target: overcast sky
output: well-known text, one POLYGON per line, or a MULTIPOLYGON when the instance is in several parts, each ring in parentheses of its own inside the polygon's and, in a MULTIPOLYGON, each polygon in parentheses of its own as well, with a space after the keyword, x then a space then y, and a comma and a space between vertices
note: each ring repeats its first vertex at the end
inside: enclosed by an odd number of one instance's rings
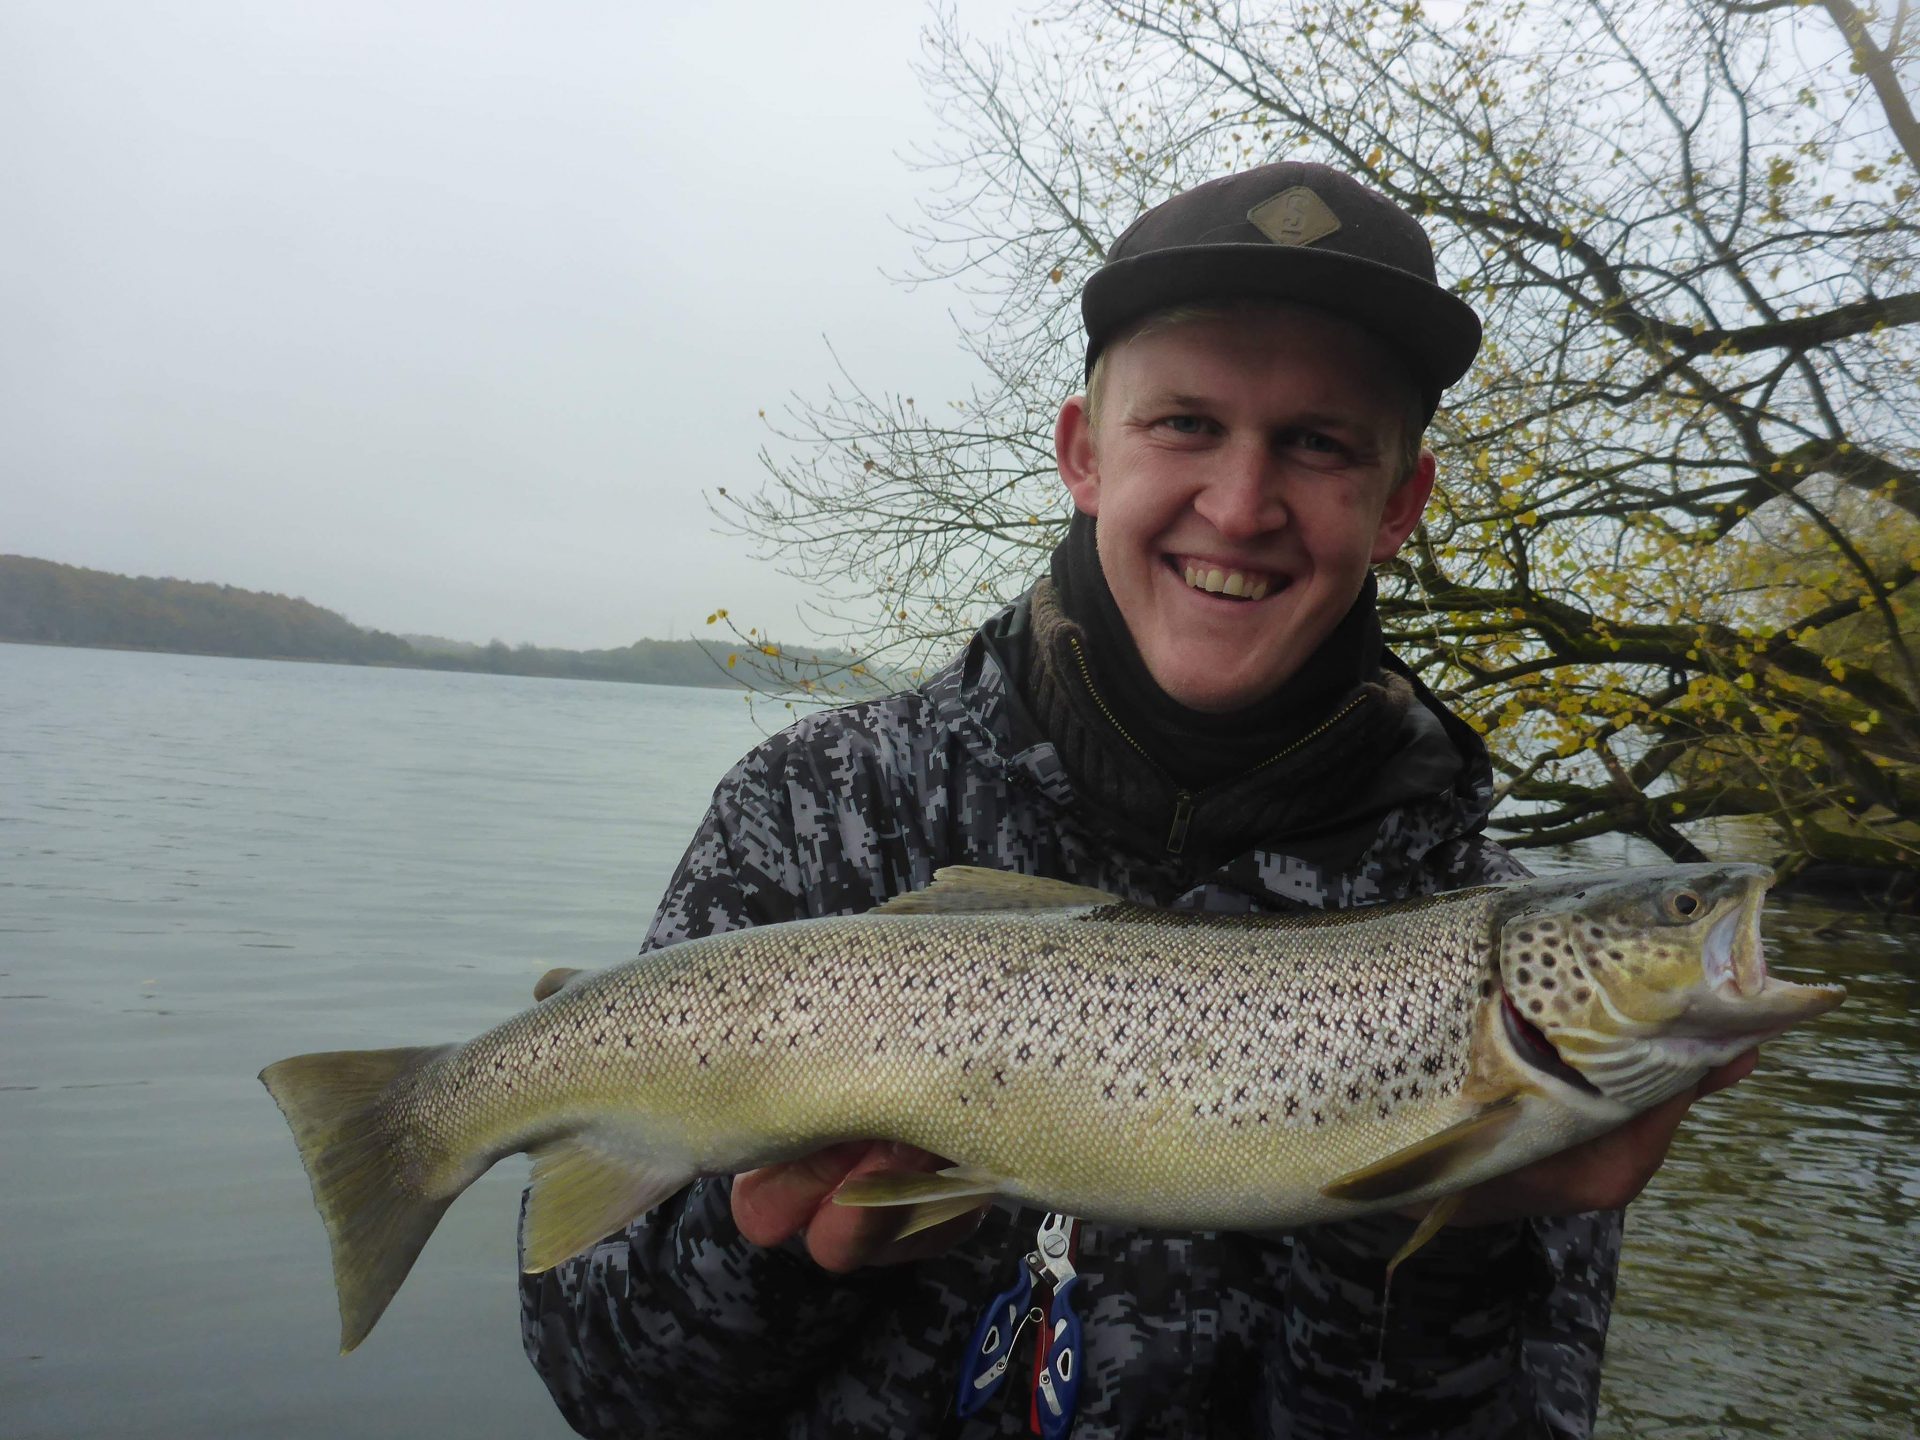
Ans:
MULTIPOLYGON (((700 491, 758 484, 759 410, 826 388, 831 343, 863 382, 939 400, 964 394, 970 373, 945 314, 955 294, 890 284, 912 255, 897 227, 932 183, 900 158, 934 126, 910 67, 925 11, 901 0, 668 4, 658 0, 327 0, 0 0, 0 466, 0 553, 298 594, 380 629, 582 647, 694 635, 717 604, 791 635, 802 589, 716 534, 700 491)), ((958 0, 966 27, 992 37, 1008 28, 1014 0, 958 0)))

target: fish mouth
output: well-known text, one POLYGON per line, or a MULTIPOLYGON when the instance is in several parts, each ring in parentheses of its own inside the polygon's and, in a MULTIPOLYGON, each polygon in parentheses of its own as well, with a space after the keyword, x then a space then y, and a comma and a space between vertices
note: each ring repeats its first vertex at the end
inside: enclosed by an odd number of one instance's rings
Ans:
POLYGON ((1728 912, 1713 923, 1703 944, 1702 968, 1710 989, 1728 998, 1756 995, 1765 989, 1769 981, 1761 930, 1762 909, 1766 885, 1755 883, 1728 912))
POLYGON ((1847 993, 1842 985, 1802 985, 1768 974, 1761 925, 1766 883, 1755 883, 1736 905, 1712 924, 1702 946, 1701 965, 1706 987, 1695 995, 1672 1030, 1676 1036, 1757 1045, 1841 1004, 1847 993))
POLYGON ((1523 1017, 1503 986, 1500 992, 1502 1022, 1509 1042, 1515 1053, 1534 1068, 1588 1095, 1599 1096, 1603 1093, 1582 1074, 1563 1059, 1542 1030, 1523 1017))

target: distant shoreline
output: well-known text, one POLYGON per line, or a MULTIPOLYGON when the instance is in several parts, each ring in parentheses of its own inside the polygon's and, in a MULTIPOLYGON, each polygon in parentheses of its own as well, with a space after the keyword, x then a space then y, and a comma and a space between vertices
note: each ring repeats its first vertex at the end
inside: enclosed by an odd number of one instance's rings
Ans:
POLYGON ((846 675, 854 683, 829 687, 844 694, 878 693, 880 683, 853 666, 853 657, 830 651, 781 647, 767 640, 639 640, 620 648, 577 650, 493 641, 480 644, 427 635, 399 635, 357 625, 337 613, 301 598, 214 583, 161 577, 133 577, 24 556, 0 554, 0 642, 79 648, 332 664, 775 693, 812 687, 794 683, 793 676, 846 675))
POLYGON ((392 669, 492 677, 579 681, 613 684, 637 684, 682 688, 745 691, 751 686, 721 674, 708 683, 682 679, 653 679, 615 675, 559 674, 524 671, 482 669, 456 665, 438 665, 415 660, 363 660, 291 655, 255 654, 106 642, 90 643, 17 638, 0 635, 0 644, 42 648, 58 648, 191 657, 335 666, 349 668, 392 669))

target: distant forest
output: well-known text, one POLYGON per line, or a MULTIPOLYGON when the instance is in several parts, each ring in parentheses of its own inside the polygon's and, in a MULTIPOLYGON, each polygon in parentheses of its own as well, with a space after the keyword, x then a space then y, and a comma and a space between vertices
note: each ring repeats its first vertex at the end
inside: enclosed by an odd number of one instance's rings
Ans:
POLYGON ((623 648, 581 651, 492 642, 482 645, 427 636, 402 636, 357 626, 337 613, 301 599, 210 583, 121 575, 20 556, 0 555, 0 641, 149 650, 212 655, 738 689, 759 675, 760 654, 715 642, 642 640, 623 648))

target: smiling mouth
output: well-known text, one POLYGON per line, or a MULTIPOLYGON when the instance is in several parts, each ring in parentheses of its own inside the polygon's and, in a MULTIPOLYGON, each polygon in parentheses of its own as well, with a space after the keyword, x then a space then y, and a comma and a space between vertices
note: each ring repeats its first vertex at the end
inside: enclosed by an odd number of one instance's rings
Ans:
POLYGON ((1208 593, 1248 601, 1258 601, 1265 598, 1270 590, 1284 586, 1285 580, 1266 571, 1219 566, 1206 561, 1182 557, 1169 557, 1168 565, 1182 575, 1188 587, 1208 593))

